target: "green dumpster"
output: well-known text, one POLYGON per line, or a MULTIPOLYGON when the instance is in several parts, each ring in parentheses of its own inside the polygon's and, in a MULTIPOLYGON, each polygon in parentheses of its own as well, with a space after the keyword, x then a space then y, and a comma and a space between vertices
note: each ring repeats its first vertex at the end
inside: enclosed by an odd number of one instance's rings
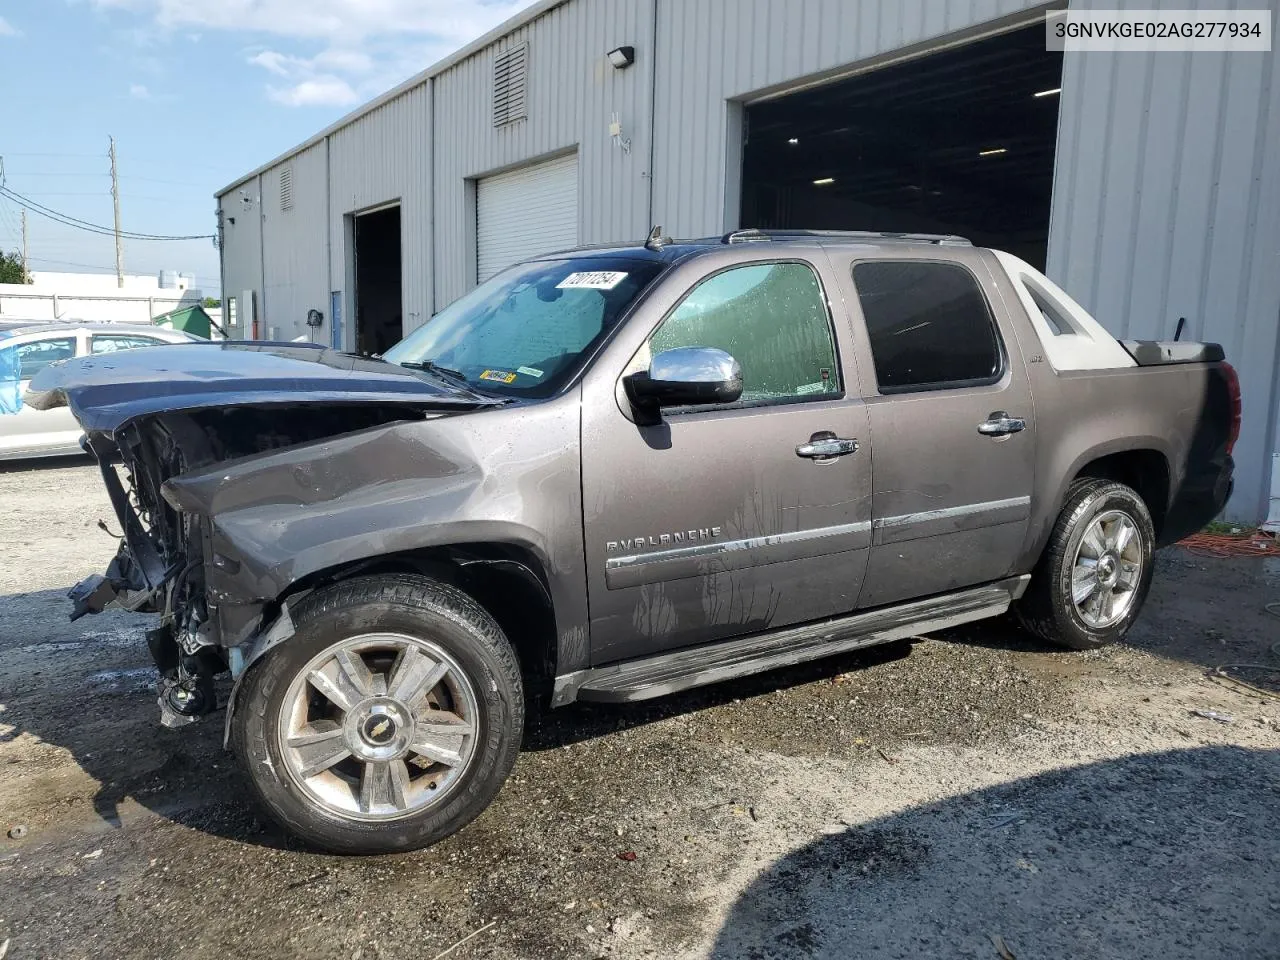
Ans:
POLYGON ((157 326, 190 334, 205 339, 211 339, 212 319, 200 304, 195 304, 190 306, 180 308, 153 318, 153 323, 157 326))

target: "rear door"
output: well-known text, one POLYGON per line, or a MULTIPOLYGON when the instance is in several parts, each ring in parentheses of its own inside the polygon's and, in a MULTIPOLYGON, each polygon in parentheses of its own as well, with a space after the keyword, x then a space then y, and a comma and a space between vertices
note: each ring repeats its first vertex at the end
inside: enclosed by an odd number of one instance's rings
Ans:
POLYGON ((1013 572, 1026 537, 1030 514, 1036 432, 1034 410, 1023 359, 1012 331, 991 305, 1000 303, 981 251, 905 247, 869 258, 846 253, 840 260, 840 272, 855 319, 863 388, 875 450, 873 543, 860 607, 872 607, 999 579, 1013 572))
POLYGON ((697 258, 666 279, 584 380, 583 493, 593 663, 599 664, 836 615, 854 608, 865 568, 870 537, 871 454, 867 418, 850 358, 847 322, 834 323, 827 295, 834 282, 822 250, 788 248, 746 257, 739 249, 697 258), (619 384, 624 374, 647 369, 654 354, 681 346, 717 346, 738 358, 744 373, 744 396, 738 404, 667 411, 658 426, 637 426, 619 384), (826 437, 856 441, 844 455, 821 459, 812 444, 826 437))

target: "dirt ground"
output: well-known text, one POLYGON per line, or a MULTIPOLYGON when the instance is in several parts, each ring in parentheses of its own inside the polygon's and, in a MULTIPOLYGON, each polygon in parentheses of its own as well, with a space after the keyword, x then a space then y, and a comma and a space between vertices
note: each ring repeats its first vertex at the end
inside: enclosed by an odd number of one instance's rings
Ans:
MULTIPOLYGON (((96 523, 111 512, 94 469, 78 463, 0 468, 0 834, 24 824, 22 839, 0 836, 0 957, 27 958, 486 958, 1102 958, 1280 958, 1280 703, 1205 675, 1223 662, 1280 666, 1280 624, 1263 606, 1280 598, 1280 560, 1213 560, 1165 550, 1147 609, 1126 645, 1093 654, 1064 654, 1034 644, 1001 621, 626 708, 578 706, 532 718, 521 760, 495 804, 464 832, 425 852, 388 859, 344 859, 311 852, 258 818, 221 743, 221 713, 185 731, 158 727, 141 617, 113 613, 68 624, 65 589, 106 565, 115 543, 96 523), (1230 723, 1195 715, 1194 710, 1218 711, 1230 723)), ((1236 675, 1279 689, 1280 674, 1242 668, 1236 675)))

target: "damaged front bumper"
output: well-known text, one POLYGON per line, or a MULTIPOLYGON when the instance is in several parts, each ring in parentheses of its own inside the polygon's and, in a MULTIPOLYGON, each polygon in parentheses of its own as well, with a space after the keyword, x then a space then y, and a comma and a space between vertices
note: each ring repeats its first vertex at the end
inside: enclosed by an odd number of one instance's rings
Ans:
POLYGON ((121 546, 104 574, 95 574, 75 585, 68 594, 73 603, 71 618, 73 622, 88 614, 97 614, 109 608, 119 608, 135 612, 148 612, 165 583, 178 572, 163 560, 149 537, 113 465, 119 451, 113 442, 103 436, 87 441, 86 447, 97 460, 112 505, 123 532, 121 546))

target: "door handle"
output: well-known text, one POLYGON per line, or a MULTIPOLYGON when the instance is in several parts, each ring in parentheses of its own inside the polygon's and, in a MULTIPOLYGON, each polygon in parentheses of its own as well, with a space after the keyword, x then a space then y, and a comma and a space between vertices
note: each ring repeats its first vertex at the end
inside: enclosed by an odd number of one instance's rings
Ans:
POLYGON ((990 414, 988 419, 978 424, 978 432, 984 436, 997 437, 1002 437, 1023 431, 1026 426, 1025 419, 1014 417, 1003 411, 998 411, 990 414))
POLYGON ((858 440, 852 439, 840 438, 829 432, 821 432, 813 435, 807 443, 800 444, 796 448, 796 453, 799 457, 814 459, 820 462, 831 462, 839 457, 849 455, 857 452, 859 448, 858 440))

